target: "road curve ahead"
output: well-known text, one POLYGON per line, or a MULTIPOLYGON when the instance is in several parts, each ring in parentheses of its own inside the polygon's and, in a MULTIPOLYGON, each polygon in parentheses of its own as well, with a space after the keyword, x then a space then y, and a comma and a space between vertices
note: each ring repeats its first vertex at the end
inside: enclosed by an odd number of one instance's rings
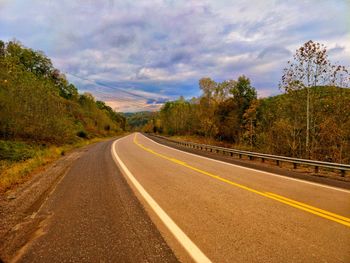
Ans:
POLYGON ((158 144, 139 133, 135 133, 116 141, 113 145, 112 154, 130 184, 162 234, 180 259, 184 261, 244 262, 350 262, 350 191, 335 188, 275 175, 217 161, 191 154, 158 144))

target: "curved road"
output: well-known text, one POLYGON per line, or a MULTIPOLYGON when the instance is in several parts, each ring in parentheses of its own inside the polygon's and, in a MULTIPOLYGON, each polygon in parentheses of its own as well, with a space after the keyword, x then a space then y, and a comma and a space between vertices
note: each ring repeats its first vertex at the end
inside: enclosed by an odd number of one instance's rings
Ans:
POLYGON ((276 175, 226 163, 177 150, 157 143, 139 133, 135 133, 115 141, 103 142, 93 146, 77 160, 56 187, 34 217, 41 220, 40 225, 29 241, 18 251, 11 262, 179 262, 303 262, 350 262, 350 191, 276 175))
MULTIPOLYGON (((241 167, 183 152, 157 143, 140 134, 133 134, 117 141, 112 152, 118 158, 118 162, 126 177, 131 175, 206 257, 213 262, 350 262, 350 191, 289 178, 241 167)), ((181 243, 172 231, 168 229, 148 202, 140 195, 140 199, 164 236, 179 258, 184 261, 190 260, 188 256, 189 252, 177 244, 181 243)), ((133 186, 135 193, 140 190, 133 186)), ((134 184, 129 178, 129 184, 134 184)))

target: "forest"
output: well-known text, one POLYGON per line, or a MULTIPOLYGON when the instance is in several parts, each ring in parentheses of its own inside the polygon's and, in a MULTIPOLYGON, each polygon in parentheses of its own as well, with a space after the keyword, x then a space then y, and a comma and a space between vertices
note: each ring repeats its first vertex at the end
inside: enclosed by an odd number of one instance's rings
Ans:
POLYGON ((75 86, 68 81, 64 74, 54 67, 50 59, 44 53, 25 47, 19 41, 0 42, 0 192, 8 189, 15 185, 24 181, 33 172, 61 157, 71 150, 122 133, 126 126, 126 118, 121 114, 116 112, 102 101, 98 101, 89 93, 80 94, 75 86))
POLYGON ((67 150, 99 138, 117 135, 125 129, 126 118, 101 101, 97 101, 90 93, 79 94, 77 88, 67 80, 64 74, 54 67, 50 59, 41 52, 33 50, 24 46, 19 42, 15 41, 4 42, 0 40, 0 172, 6 173, 10 172, 17 175, 1 175, 0 186, 10 185, 16 176, 25 175, 31 170, 56 158, 67 150), (14 163, 27 161, 32 164, 23 163, 17 167, 14 163))
POLYGON ((43 143, 63 144, 73 142, 79 138, 92 138, 96 136, 104 136, 116 134, 125 128, 125 118, 101 101, 97 101, 90 93, 79 94, 77 88, 67 80, 64 74, 54 67, 50 59, 41 52, 27 48, 17 41, 10 41, 6 43, 0 40, 0 140, 20 140, 43 143))
POLYGON ((131 112, 123 113, 126 119, 126 129, 129 131, 138 131, 144 127, 150 120, 152 120, 156 113, 155 112, 147 111, 141 111, 139 112, 131 112))
POLYGON ((236 80, 228 80, 218 83, 208 77, 199 80, 199 86, 202 92, 201 96, 187 101, 182 97, 175 101, 168 101, 153 118, 144 126, 144 131, 168 135, 193 136, 212 139, 218 142, 224 142, 234 148, 256 151, 265 153, 343 163, 350 163, 350 92, 349 85, 350 81, 348 69, 343 66, 332 64, 329 60, 326 47, 312 41, 308 41, 297 50, 292 60, 288 62, 281 78, 280 88, 283 94, 265 98, 258 98, 256 89, 252 86, 249 78, 243 75, 236 80))

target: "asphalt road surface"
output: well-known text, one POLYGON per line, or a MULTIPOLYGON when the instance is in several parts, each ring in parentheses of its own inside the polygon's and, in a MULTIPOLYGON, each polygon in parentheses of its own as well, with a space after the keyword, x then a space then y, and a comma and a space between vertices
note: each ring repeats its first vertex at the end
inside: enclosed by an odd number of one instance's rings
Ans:
POLYGON ((159 144, 138 133, 122 138, 114 143, 112 153, 124 174, 160 231, 179 259, 183 261, 242 262, 350 262, 350 191, 249 169, 183 152, 159 144), (188 249, 188 245, 195 246, 188 249))
POLYGON ((32 216, 41 219, 40 225, 31 238, 16 254, 11 262, 202 262, 350 262, 350 191, 272 174, 230 164, 187 153, 156 143, 138 132, 114 141, 97 143, 75 161, 69 171, 57 185, 37 213, 32 216))
POLYGON ((35 216, 41 219, 40 228, 32 235, 32 239, 18 251, 12 262, 143 262, 179 262, 171 251, 121 174, 112 158, 110 149, 112 141, 99 143, 93 146, 77 160, 73 164, 71 168, 35 216))

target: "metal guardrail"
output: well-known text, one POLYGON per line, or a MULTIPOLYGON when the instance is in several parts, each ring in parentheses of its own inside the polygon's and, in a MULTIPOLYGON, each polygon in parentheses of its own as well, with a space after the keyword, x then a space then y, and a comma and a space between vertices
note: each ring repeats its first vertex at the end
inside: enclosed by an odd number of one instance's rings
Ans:
POLYGON ((347 171, 350 171, 350 164, 344 164, 327 162, 312 160, 296 158, 266 154, 254 152, 240 150, 209 145, 189 142, 170 139, 166 137, 153 134, 147 134, 148 136, 160 138, 175 144, 191 148, 207 151, 213 152, 220 153, 232 156, 237 155, 241 160, 242 156, 247 156, 251 161, 255 158, 259 158, 263 163, 266 160, 270 160, 275 161, 278 166, 283 162, 289 163, 293 164, 293 168, 297 169, 298 165, 310 166, 314 167, 315 174, 319 172, 319 168, 326 168, 340 171, 342 177, 345 177, 347 171))

